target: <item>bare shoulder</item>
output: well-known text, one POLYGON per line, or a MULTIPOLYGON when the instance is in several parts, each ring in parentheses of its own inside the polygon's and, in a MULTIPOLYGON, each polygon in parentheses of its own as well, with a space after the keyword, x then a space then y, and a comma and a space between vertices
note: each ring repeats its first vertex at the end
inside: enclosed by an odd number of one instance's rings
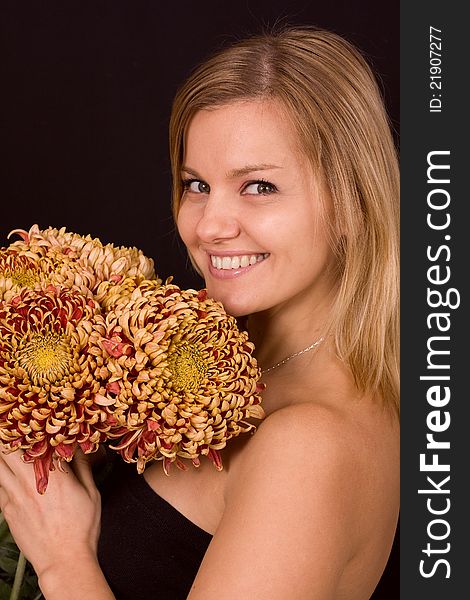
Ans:
POLYGON ((376 549, 358 564, 357 558, 366 546, 372 548, 368 532, 364 533, 364 510, 375 509, 375 484, 370 488, 369 451, 364 452, 363 447, 367 439, 367 424, 358 434, 351 419, 332 408, 306 402, 282 408, 269 415, 241 451, 227 481, 224 513, 207 552, 189 598, 193 600, 219 598, 221 589, 228 590, 223 596, 224 600, 244 596, 252 597, 254 589, 259 599, 282 600, 293 597, 304 600, 365 597, 364 589, 376 582, 386 553, 376 562, 376 549), (356 564, 354 574, 349 576, 352 564, 356 564), (357 586, 357 592, 351 592, 351 586, 357 586), (347 587, 349 596, 342 596, 347 587))
POLYGON ((235 470, 227 485, 227 507, 231 504, 232 498, 239 498, 239 489, 250 485, 250 497, 258 497, 260 504, 268 498, 285 496, 283 505, 278 508, 284 516, 292 511, 292 518, 303 522, 304 517, 310 520, 318 519, 324 530, 330 526, 336 527, 339 516, 344 528, 356 521, 356 508, 360 503, 360 494, 356 494, 355 490, 360 490, 367 475, 367 459, 364 453, 362 436, 340 413, 330 408, 310 403, 300 403, 279 409, 266 418, 246 446, 235 470))
POLYGON ((332 486, 335 475, 348 484, 358 483, 362 476, 366 476, 370 465, 369 461, 376 457, 380 441, 392 426, 387 418, 374 420, 368 416, 363 418, 352 411, 339 410, 331 406, 309 402, 302 402, 284 407, 270 414, 260 425, 244 451, 239 463, 240 469, 234 474, 236 479, 241 476, 245 477, 247 471, 261 471, 269 467, 269 471, 273 475, 277 472, 280 478, 287 478, 293 485, 299 473, 303 474, 300 478, 303 487, 307 476, 311 476, 317 484, 322 473, 326 473, 332 486))
POLYGON ((309 436, 312 443, 318 442, 331 444, 338 446, 349 429, 348 422, 343 412, 323 403, 305 402, 299 402, 286 406, 275 411, 266 418, 260 425, 258 429, 258 439, 260 443, 271 436, 281 436, 286 437, 286 430, 290 433, 287 437, 292 443, 305 442, 305 436, 309 436))
POLYGON ((382 409, 379 404, 366 397, 362 402, 355 402, 346 410, 327 403, 302 402, 284 407, 270 414, 262 423, 245 448, 236 469, 227 486, 227 507, 245 500, 242 490, 246 491, 251 499, 257 498, 260 505, 277 496, 278 502, 272 510, 279 510, 278 519, 291 519, 291 527, 305 527, 305 521, 320 528, 325 536, 321 553, 328 552, 328 545, 339 564, 360 554, 364 547, 377 544, 377 554, 385 539, 392 541, 399 507, 399 428, 397 418, 382 409))

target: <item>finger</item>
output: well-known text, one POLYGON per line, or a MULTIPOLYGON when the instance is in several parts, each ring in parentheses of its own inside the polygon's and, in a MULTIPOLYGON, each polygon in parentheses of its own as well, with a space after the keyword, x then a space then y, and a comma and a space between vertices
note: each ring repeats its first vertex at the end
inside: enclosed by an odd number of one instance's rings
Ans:
POLYGON ((0 487, 0 534, 2 534, 5 529, 4 521, 7 522, 4 513, 5 508, 7 505, 8 501, 8 497, 6 493, 0 487))
MULTIPOLYGON (((15 475, 8 466, 2 459, 2 453, 0 453, 0 511, 2 514, 4 509, 9 500, 9 492, 14 492, 16 481, 15 475)), ((2 518, 0 518, 0 523, 2 522, 2 518)))
MULTIPOLYGON (((1 509, 4 504, 4 502, 7 498, 8 497, 8 493, 5 487, 1 485, 0 486, 0 511, 1 513, 1 509)), ((0 521, 1 523, 1 519, 0 517, 0 521)))
POLYGON ((17 478, 24 482, 30 482, 33 472, 32 465, 24 462, 22 458, 22 451, 18 450, 8 451, 3 450, 0 454, 0 464, 4 464, 8 468, 15 478, 17 478))
POLYGON ((7 489, 12 489, 15 483, 16 477, 14 471, 10 467, 5 459, 4 461, 5 455, 0 452, 0 486, 1 486, 7 489))
POLYGON ((96 488, 92 472, 92 468, 87 456, 83 452, 80 448, 76 452, 72 461, 73 470, 77 478, 80 482, 87 490, 89 493, 95 490, 96 488))
POLYGON ((21 457, 22 452, 18 450, 13 450, 5 449, 3 446, 0 453, 0 458, 8 465, 14 473, 18 468, 24 468, 25 464, 21 457))

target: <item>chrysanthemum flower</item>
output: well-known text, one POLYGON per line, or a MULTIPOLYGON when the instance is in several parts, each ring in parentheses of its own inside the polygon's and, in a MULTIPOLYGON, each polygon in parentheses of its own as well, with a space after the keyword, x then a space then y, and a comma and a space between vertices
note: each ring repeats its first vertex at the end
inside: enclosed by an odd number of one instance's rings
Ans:
POLYGON ((118 283, 127 277, 136 277, 141 279, 155 279, 154 263, 152 259, 145 256, 142 251, 134 247, 116 247, 112 244, 103 245, 99 238, 93 238, 89 235, 83 236, 73 232, 67 232, 65 228, 58 229, 50 227, 41 231, 37 225, 33 225, 28 232, 19 228, 11 231, 9 235, 18 234, 22 238, 12 243, 9 248, 20 251, 31 251, 43 256, 68 257, 71 264, 77 263, 94 274, 94 278, 90 285, 93 292, 101 282, 118 283))
POLYGON ((191 459, 197 467, 201 455, 208 456, 218 469, 222 468, 219 452, 229 439, 255 427, 250 418, 262 418, 260 371, 252 354, 254 347, 246 332, 239 331, 235 319, 227 315, 220 303, 208 298, 205 291, 181 290, 175 285, 164 285, 157 289, 144 282, 128 296, 118 300, 106 319, 107 331, 102 344, 109 357, 106 363, 109 374, 107 382, 107 397, 114 400, 113 413, 119 425, 111 434, 121 438, 114 446, 127 462, 136 462, 138 471, 142 473, 148 460, 161 458, 166 473, 172 461, 183 469, 181 458, 191 459))
POLYGON ((0 439, 7 450, 24 449, 23 460, 34 463, 37 489, 41 494, 46 490, 50 470, 71 459, 77 447, 88 453, 96 451, 114 422, 109 407, 110 399, 104 397, 105 390, 100 385, 100 376, 105 369, 97 341, 105 332, 105 322, 95 301, 71 289, 49 286, 46 290, 40 291, 25 289, 9 302, 0 302, 0 439))
MULTIPOLYGON (((159 277, 151 280, 144 279, 140 276, 127 277, 117 283, 110 280, 101 282, 93 295, 96 300, 106 312, 111 311, 118 302, 122 303, 125 299, 130 297, 135 289, 139 287, 141 291, 158 289, 162 285, 162 281, 159 277)), ((169 284, 173 278, 171 276, 166 279, 165 284, 169 284)))
POLYGON ((0 249, 0 300, 10 301, 14 297, 24 288, 35 289, 44 289, 49 285, 59 285, 65 287, 76 287, 83 295, 91 295, 90 289, 95 283, 95 275, 90 267, 82 262, 72 261, 67 255, 43 255, 32 250, 20 250, 9 247, 0 249))

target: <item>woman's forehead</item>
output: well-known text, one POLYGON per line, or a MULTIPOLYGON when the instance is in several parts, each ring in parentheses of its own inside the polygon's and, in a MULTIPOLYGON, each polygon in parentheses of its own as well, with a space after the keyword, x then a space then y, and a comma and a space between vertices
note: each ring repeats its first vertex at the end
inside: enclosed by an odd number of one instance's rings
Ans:
POLYGON ((185 164, 194 160, 212 159, 235 161, 230 169, 243 168, 244 165, 274 165, 281 166, 292 161, 300 162, 300 138, 290 120, 286 118, 285 111, 276 100, 244 100, 214 108, 199 110, 192 119, 186 132, 184 160, 185 164))

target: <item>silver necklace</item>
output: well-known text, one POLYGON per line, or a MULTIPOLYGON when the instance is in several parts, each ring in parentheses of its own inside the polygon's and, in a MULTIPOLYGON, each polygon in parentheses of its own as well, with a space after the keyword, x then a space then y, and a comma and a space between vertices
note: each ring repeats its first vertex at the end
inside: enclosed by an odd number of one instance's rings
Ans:
POLYGON ((285 358, 279 362, 272 366, 268 368, 261 371, 262 374, 265 374, 277 368, 286 363, 290 360, 294 358, 311 350, 317 346, 325 339, 321 337, 310 345, 302 350, 295 353, 285 358))

